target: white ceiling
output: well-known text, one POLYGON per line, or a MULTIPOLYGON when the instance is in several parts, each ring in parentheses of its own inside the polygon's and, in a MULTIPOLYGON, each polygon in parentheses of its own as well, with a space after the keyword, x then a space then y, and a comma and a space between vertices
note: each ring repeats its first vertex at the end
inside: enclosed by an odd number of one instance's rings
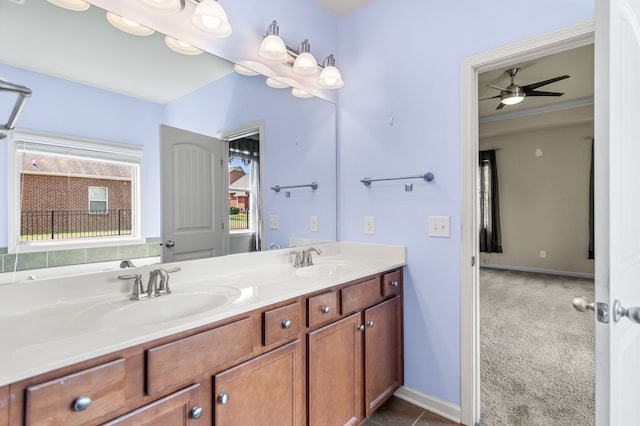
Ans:
POLYGON ((314 0, 319 4, 330 12, 337 17, 341 17, 369 3, 374 0, 314 0))

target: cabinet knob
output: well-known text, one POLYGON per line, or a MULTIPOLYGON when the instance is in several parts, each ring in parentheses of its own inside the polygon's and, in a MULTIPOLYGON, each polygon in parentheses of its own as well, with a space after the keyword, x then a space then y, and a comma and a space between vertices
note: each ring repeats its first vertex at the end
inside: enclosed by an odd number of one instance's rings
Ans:
POLYGON ((218 402, 223 405, 227 404, 229 399, 229 395, 226 393, 221 393, 218 397, 218 402))
POLYGON ((80 396, 74 401, 73 406, 73 410, 77 412, 83 411, 87 409, 88 409, 92 402, 91 398, 87 396, 80 396))
POLYGON ((362 324, 358 326, 357 329, 358 331, 363 332, 365 330, 365 326, 362 324))
POLYGON ((201 407, 195 406, 190 410, 190 417, 194 419, 198 419, 202 416, 203 412, 203 410, 201 407))
POLYGON ((374 327, 374 321, 368 321, 367 324, 368 327, 374 327))
POLYGON ((282 321, 281 325, 283 329, 288 329, 290 328, 292 324, 291 320, 287 320, 289 319, 282 321))
POLYGON ((322 306, 321 311, 322 313, 326 314, 330 312, 330 307, 328 306, 322 306))
POLYGON ((393 287, 397 287, 399 286, 399 282, 397 281, 392 281, 391 284, 393 287))

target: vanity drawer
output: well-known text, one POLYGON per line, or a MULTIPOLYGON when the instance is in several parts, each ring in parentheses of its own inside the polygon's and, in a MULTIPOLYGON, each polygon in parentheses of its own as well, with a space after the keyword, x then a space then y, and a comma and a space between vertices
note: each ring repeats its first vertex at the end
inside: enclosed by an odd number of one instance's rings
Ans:
POLYGON ((401 275, 400 270, 395 270, 397 271, 390 272, 383 275, 383 280, 382 289, 383 297, 393 296, 401 294, 401 275))
POLYGON ((152 348, 146 351, 147 372, 146 377, 146 391, 148 395, 152 395, 168 387, 182 383, 205 372, 213 370, 236 359, 252 354, 253 350, 254 322, 253 318, 246 318, 241 320, 207 331, 169 343, 152 348))
POLYGON ((380 278, 376 277, 358 284, 341 289, 342 307, 343 314, 348 314, 354 312, 370 307, 377 303, 381 298, 380 278))
POLYGON ((123 358, 91 368, 66 376, 40 384, 29 386, 25 391, 25 424, 32 425, 79 425, 91 422, 95 419, 122 408, 125 403, 125 362, 123 358))
POLYGON ((339 302, 339 296, 337 292, 333 291, 314 296, 309 298, 307 307, 308 327, 313 327, 326 322, 340 317, 339 302))
POLYGON ((263 317, 263 328, 264 326, 263 342, 264 346, 268 346, 277 342, 282 341, 299 336, 301 328, 301 310, 300 303, 298 302, 292 304, 264 312, 263 317))

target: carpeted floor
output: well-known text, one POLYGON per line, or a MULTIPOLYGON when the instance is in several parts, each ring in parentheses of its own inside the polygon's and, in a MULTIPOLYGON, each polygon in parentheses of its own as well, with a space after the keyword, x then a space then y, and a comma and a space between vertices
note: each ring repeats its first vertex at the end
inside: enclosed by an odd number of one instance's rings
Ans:
POLYGON ((570 277, 482 268, 480 274, 481 397, 482 426, 514 425, 543 426, 577 425, 584 426, 594 425, 594 314, 577 312, 571 305, 573 297, 582 296, 594 300, 594 280, 570 277))

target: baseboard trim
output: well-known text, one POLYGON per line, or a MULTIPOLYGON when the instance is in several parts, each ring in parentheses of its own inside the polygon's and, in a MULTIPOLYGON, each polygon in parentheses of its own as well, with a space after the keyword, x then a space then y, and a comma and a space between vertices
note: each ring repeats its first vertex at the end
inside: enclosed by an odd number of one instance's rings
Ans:
POLYGON ((499 269, 525 272, 540 273, 555 275, 568 276, 572 277, 594 279, 594 274, 580 273, 576 272, 564 271, 530 268, 518 266, 502 265, 491 264, 481 263, 479 266, 483 268, 499 269))
POLYGON ((404 386, 403 386, 397 390, 394 395, 399 398, 457 423, 460 423, 461 419, 461 411, 460 407, 450 403, 428 395, 414 389, 404 386))

